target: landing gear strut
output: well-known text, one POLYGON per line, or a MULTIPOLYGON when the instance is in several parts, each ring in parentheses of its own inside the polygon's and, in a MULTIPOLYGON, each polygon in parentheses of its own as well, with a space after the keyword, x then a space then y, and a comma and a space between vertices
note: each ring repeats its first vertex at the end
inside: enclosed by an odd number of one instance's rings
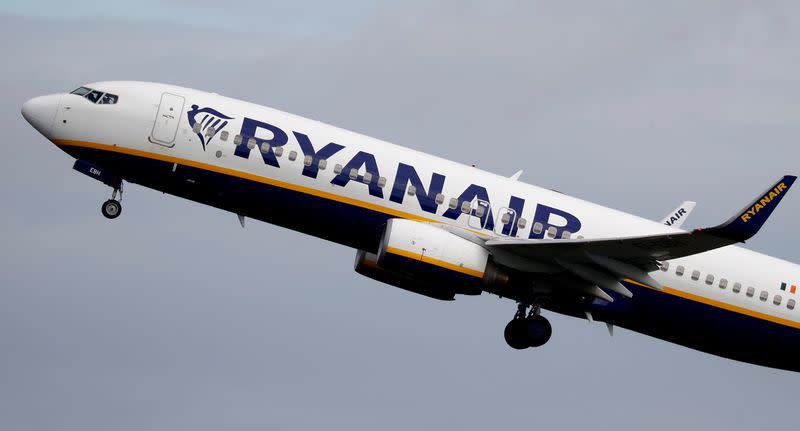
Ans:
POLYGON ((118 187, 113 189, 112 195, 110 199, 104 202, 101 207, 101 211, 104 216, 109 219, 115 219, 121 214, 122 210, 121 202, 116 199, 118 192, 121 200, 122 194, 122 183, 120 182, 118 187))
POLYGON ((539 347, 545 344, 549 339, 552 333, 552 328, 548 320, 540 315, 540 307, 536 305, 531 306, 530 312, 527 312, 529 305, 520 303, 517 311, 514 317, 505 328, 504 335, 506 341, 510 347, 520 350, 530 347, 539 347))

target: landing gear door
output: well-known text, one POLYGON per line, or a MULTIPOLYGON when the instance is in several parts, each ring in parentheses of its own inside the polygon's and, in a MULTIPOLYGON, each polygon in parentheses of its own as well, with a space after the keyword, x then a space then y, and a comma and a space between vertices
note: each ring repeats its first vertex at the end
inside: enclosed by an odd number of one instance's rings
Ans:
POLYGON ((149 138, 150 142, 169 147, 174 147, 175 140, 185 101, 183 97, 173 94, 163 92, 151 134, 149 138))

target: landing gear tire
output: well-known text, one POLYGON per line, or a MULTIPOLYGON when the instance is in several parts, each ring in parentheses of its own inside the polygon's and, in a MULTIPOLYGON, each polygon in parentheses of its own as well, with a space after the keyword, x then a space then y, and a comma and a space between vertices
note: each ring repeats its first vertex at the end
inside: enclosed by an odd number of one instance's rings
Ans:
POLYGON ((539 347, 547 343, 552 334, 552 327, 547 319, 540 315, 538 306, 534 306, 526 317, 527 305, 520 304, 516 316, 507 325, 504 332, 504 337, 508 345, 514 349, 521 350, 530 347, 539 347))
POLYGON ((122 209, 121 205, 119 201, 113 199, 109 199, 103 203, 101 207, 101 211, 104 216, 109 219, 114 219, 118 217, 121 213, 122 209))
POLYGON ((508 323, 504 331, 504 336, 505 340, 509 346, 517 350, 521 350, 530 347, 529 341, 526 337, 525 330, 526 323, 524 319, 514 319, 508 323))
POLYGON ((541 315, 530 315, 525 320, 525 334, 530 347, 539 347, 547 343, 552 334, 552 327, 549 321, 541 315))

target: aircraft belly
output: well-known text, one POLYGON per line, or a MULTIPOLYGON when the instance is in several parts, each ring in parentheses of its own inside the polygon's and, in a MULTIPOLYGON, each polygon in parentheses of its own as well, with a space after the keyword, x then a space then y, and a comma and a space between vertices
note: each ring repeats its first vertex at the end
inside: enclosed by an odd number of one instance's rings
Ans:
POLYGON ((633 298, 623 300, 631 303, 626 312, 614 313, 615 325, 704 352, 727 358, 770 367, 800 371, 800 329, 794 328, 666 293, 653 290, 631 283, 624 284, 634 293, 633 298))

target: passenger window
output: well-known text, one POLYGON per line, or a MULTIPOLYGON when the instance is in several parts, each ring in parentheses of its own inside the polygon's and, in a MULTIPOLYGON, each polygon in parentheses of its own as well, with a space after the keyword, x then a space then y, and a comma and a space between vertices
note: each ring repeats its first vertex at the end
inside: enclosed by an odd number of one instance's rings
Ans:
POLYGON ((118 96, 111 94, 107 93, 102 96, 98 103, 101 104, 116 104, 118 99, 118 96))
POLYGON ((461 212, 465 214, 469 213, 471 209, 471 205, 470 202, 468 202, 464 201, 461 206, 461 212))
MULTIPOLYGON (((234 144, 237 146, 241 145, 243 137, 242 136, 237 134, 234 138, 234 144)), ((193 125, 193 130, 195 133, 199 133, 201 125, 199 123, 195 123, 194 127, 193 125)))
POLYGON ((343 168, 342 167, 340 164, 336 164, 334 167, 334 173, 337 175, 341 174, 343 168))
POLYGON ((352 180, 356 180, 358 177, 358 172, 356 168, 351 168, 349 172, 349 178, 352 180))
POLYGON ((525 229, 527 222, 525 218, 520 218, 518 221, 518 228, 521 229, 525 229))
POLYGON ((579 240, 581 240, 585 238, 581 235, 578 235, 577 238, 579 240))
POLYGON ((713 275, 709 274, 709 276, 708 274, 705 280, 705 283, 708 285, 712 285, 715 277, 713 275))
POLYGON ((264 142, 263 144, 262 142, 260 149, 262 153, 268 153, 270 149, 270 145, 268 143, 264 142))
POLYGON ((555 238, 556 234, 556 228, 552 226, 547 229, 547 236, 550 238, 555 238))
POLYGON ((206 129, 206 134, 205 132, 206 137, 212 137, 215 135, 216 131, 214 127, 210 127, 206 129))
POLYGON ((570 239, 571 234, 570 232, 565 230, 565 231, 562 232, 561 238, 564 239, 570 239))
POLYGON ((95 90, 94 90, 89 93, 84 97, 93 103, 97 103, 100 99, 103 93, 99 91, 95 90))
POLYGON ((252 150, 253 149, 256 147, 257 143, 256 139, 251 137, 251 138, 248 139, 247 145, 248 149, 252 150))
POLYGON ((694 270, 691 274, 691 279, 695 281, 697 281, 698 280, 700 276, 700 272, 698 270, 694 270))
POLYGON ((297 157, 297 152, 293 150, 289 152, 288 159, 291 161, 295 161, 297 157))
POLYGON ((458 200, 455 198, 451 198, 449 204, 449 208, 452 209, 456 209, 458 206, 458 200))
POLYGON ((311 155, 307 155, 304 157, 303 164, 306 166, 311 166, 311 165, 313 161, 313 157, 311 155))
POLYGON ((283 153, 283 147, 279 146, 274 148, 273 153, 274 153, 276 157, 281 157, 283 153))
POLYGON ((503 214, 501 217, 501 224, 507 224, 510 220, 511 214, 507 211, 503 213, 503 214))
POLYGON ((768 297, 768 292, 762 290, 760 294, 759 299, 763 302, 767 301, 768 297))
POLYGON ((795 307, 795 303, 796 305, 795 299, 789 299, 787 302, 787 308, 791 310, 793 310, 795 307))
POLYGON ((727 279, 723 278, 719 280, 719 286, 721 289, 725 289, 727 287, 728 281, 727 279))
POLYGON ((542 233, 543 229, 543 227, 542 223, 538 222, 535 222, 533 226, 533 231, 535 234, 539 234, 542 233))
POLYGON ((372 173, 368 172, 366 172, 363 177, 363 182, 366 184, 370 184, 372 181, 372 173))
POLYGON ((416 190, 415 186, 411 185, 409 185, 408 188, 407 193, 409 196, 413 196, 416 194, 416 190))
POLYGON ((667 272, 669 268, 669 262, 665 261, 661 263, 661 270, 667 272))
POLYGON ((227 141, 229 136, 229 132, 227 131, 222 131, 220 135, 220 139, 223 141, 227 141))
POLYGON ((321 170, 325 170, 327 165, 327 160, 325 159, 320 159, 318 163, 318 168, 321 170))
POLYGON ((193 132, 196 133, 200 133, 202 125, 198 122, 196 122, 192 127, 193 132))
POLYGON ((776 295, 773 300, 773 304, 777 306, 778 306, 781 304, 782 300, 782 296, 780 295, 776 295))
POLYGON ((748 287, 746 291, 746 296, 749 297, 753 297, 755 292, 755 289, 752 287, 748 287))
POLYGON ((684 273, 685 269, 682 265, 678 265, 676 268, 676 275, 678 276, 682 276, 684 273))
POLYGON ((735 282, 732 288, 732 291, 735 293, 739 293, 741 290, 742 285, 738 282, 735 282))
POLYGON ((483 217, 483 216, 485 212, 485 208, 481 206, 477 206, 475 209, 475 215, 478 217, 483 217))
POLYGON ((382 177, 379 177, 377 185, 382 188, 385 187, 386 183, 386 178, 381 176, 382 177))
POLYGON ((435 202, 438 204, 442 204, 444 202, 445 198, 444 194, 438 193, 435 198, 435 202))

